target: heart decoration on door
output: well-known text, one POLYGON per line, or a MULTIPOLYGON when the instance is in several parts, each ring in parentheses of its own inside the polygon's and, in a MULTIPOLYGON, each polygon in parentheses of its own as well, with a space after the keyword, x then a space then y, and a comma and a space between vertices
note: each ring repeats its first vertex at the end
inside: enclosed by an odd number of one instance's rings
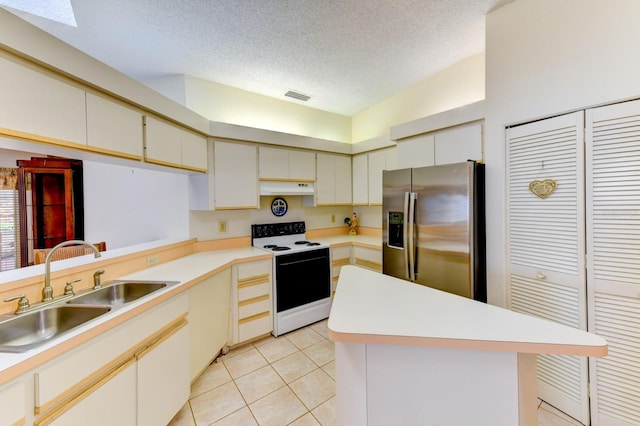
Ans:
POLYGON ((529 190, 536 195, 542 199, 545 199, 555 191, 557 187, 556 181, 552 179, 546 179, 541 181, 539 180, 534 180, 530 182, 529 186, 529 190))

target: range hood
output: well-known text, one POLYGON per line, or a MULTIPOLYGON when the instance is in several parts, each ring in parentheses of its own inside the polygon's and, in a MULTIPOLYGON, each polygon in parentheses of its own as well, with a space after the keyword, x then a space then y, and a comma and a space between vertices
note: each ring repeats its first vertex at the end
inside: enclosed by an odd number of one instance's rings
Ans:
POLYGON ((288 195, 315 195, 314 182, 300 182, 278 181, 260 181, 260 195, 263 196, 288 195))

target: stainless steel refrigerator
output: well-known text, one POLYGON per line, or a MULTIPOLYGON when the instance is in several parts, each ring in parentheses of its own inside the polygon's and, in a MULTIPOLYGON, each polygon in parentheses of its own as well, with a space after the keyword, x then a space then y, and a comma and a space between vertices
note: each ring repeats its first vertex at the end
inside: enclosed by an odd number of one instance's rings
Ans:
POLYGON ((383 171, 383 273, 462 296, 486 302, 485 219, 484 210, 484 164, 469 161, 462 163, 388 171, 383 171))

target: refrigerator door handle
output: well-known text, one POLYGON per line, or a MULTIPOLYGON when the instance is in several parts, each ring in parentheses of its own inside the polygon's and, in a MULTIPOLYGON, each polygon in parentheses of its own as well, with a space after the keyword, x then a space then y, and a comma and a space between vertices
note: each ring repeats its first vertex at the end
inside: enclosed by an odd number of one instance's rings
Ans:
POLYGON ((410 244, 408 244, 408 228, 409 214, 410 196, 410 192, 404 192, 404 210, 403 231, 404 253, 404 263, 405 275, 406 279, 411 279, 410 269, 409 256, 410 244))
POLYGON ((415 256, 416 252, 415 241, 415 203, 417 196, 416 192, 409 193, 408 212, 408 246, 406 252, 408 256, 409 279, 412 281, 416 281, 416 273, 415 256))

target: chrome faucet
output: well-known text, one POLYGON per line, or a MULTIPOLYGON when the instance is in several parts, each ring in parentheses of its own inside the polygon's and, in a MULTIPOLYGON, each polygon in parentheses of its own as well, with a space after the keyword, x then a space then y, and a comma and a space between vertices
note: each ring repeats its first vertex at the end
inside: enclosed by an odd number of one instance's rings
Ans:
POLYGON ((53 300, 53 290, 51 286, 50 277, 50 264, 52 256, 57 249, 67 246, 72 245, 82 245, 86 246, 90 248, 95 252, 94 257, 98 258, 102 256, 96 246, 92 244, 82 240, 69 240, 61 243, 53 247, 48 253, 45 259, 45 280, 44 287, 42 292, 43 296, 42 302, 45 302, 53 300))

